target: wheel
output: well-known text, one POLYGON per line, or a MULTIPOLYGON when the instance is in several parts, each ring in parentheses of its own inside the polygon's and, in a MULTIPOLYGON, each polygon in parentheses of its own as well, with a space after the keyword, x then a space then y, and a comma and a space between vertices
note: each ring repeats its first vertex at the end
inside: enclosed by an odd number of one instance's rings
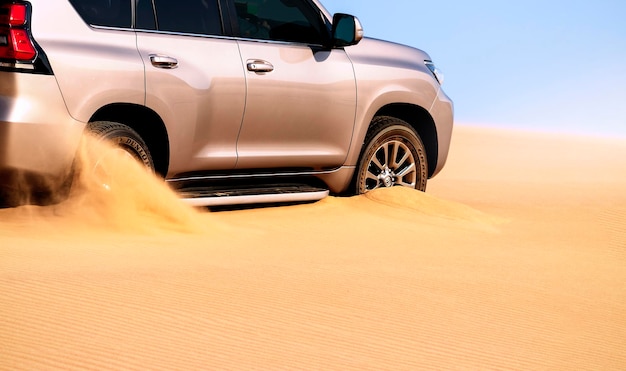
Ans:
POLYGON ((99 138, 109 141, 124 151, 151 170, 154 171, 154 164, 149 149, 139 134, 134 130, 128 126, 120 123, 107 121, 98 121, 89 123, 88 130, 91 134, 99 138))
POLYGON ((428 174, 428 168, 424 145, 414 129, 404 121, 393 117, 381 116, 374 119, 365 141, 365 146, 362 151, 357 169, 355 185, 357 195, 382 187, 403 186, 417 189, 421 191, 425 191, 428 174))
POLYGON ((90 122, 87 131, 98 140, 111 142, 114 145, 113 150, 96 146, 91 152, 89 156, 90 160, 84 164, 86 172, 83 182, 94 183, 100 187, 109 191, 120 187, 120 181, 125 178, 124 172, 126 168, 118 166, 118 161, 124 157, 119 157, 120 154, 133 160, 145 166, 148 171, 154 172, 154 164, 148 148, 144 141, 136 131, 126 125, 120 123, 105 121, 90 122))

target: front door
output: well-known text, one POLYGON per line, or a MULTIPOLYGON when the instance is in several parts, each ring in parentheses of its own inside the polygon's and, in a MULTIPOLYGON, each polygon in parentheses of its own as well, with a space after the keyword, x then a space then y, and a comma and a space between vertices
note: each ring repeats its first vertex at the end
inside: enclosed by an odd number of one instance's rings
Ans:
POLYGON ((240 39, 239 46, 243 65, 245 70, 247 91, 244 117, 237 144, 238 160, 236 168, 241 169, 264 168, 321 169, 338 167, 344 163, 350 144, 355 120, 356 98, 356 88, 353 67, 344 49, 326 49, 330 33, 321 12, 305 0, 235 0, 240 39))

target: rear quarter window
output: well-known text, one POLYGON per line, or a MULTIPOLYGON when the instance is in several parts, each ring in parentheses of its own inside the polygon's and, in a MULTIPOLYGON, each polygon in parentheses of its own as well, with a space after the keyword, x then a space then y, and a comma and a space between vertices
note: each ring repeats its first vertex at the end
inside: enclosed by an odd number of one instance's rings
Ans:
POLYGON ((122 28, 131 28, 131 0, 70 0, 70 2, 85 22, 94 26, 100 26, 122 28))

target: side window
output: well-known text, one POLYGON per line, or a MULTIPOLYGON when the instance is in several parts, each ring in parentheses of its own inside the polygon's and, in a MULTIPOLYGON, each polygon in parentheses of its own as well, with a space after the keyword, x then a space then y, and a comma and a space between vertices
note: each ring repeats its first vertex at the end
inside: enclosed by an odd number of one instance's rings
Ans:
POLYGON ((315 44, 326 44, 330 37, 329 32, 320 12, 304 0, 235 0, 235 6, 240 37, 248 38, 315 44))
POLYGON ((154 10, 152 0, 137 0, 136 13, 135 28, 145 30, 156 30, 156 24, 154 10))
POLYGON ((210 35, 223 35, 218 0, 153 0, 156 10, 157 30, 184 33, 210 35))
POLYGON ((91 25, 112 27, 127 28, 131 28, 131 0, 70 0, 70 2, 85 22, 91 25))

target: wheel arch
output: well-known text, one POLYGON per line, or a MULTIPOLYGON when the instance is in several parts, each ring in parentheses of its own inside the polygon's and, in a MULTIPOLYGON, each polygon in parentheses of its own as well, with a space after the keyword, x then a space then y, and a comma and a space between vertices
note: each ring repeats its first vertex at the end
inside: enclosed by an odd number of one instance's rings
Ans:
POLYGON ((416 105, 405 103, 391 103, 379 109, 374 116, 391 116, 402 120, 408 123, 418 134, 426 150, 428 166, 428 173, 429 177, 433 175, 437 167, 438 155, 439 150, 438 145, 438 139, 436 126, 433 119, 426 109, 416 105))
POLYGON ((164 123, 157 113, 143 106, 134 104, 124 103, 115 103, 102 107, 93 114, 89 121, 111 121, 124 124, 135 130, 141 137, 149 148, 156 171, 161 176, 165 177, 168 171, 170 155, 169 140, 168 134, 164 123))

